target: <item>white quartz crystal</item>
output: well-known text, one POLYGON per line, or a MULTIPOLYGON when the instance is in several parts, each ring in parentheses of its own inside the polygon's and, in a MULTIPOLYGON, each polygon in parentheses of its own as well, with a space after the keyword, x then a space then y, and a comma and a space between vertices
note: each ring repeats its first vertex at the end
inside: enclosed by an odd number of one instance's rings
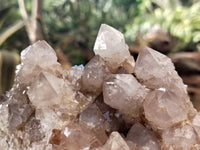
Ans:
POLYGON ((112 132, 104 146, 100 147, 94 150, 130 150, 129 146, 127 144, 120 134, 117 132, 112 132))
POLYGON ((173 93, 168 91, 164 92, 162 91, 156 90, 151 92, 147 95, 143 105, 144 107, 144 112, 145 116, 150 123, 160 129, 165 129, 175 124, 176 123, 183 121, 187 119, 187 111, 185 111, 184 106, 180 103, 178 101, 177 95, 173 93))
POLYGON ((198 137, 195 131, 192 127, 193 126, 187 125, 181 125, 181 126, 170 128, 164 131, 162 135, 163 145, 164 148, 167 149, 175 149, 180 150, 178 149, 184 150, 188 150, 193 148, 195 144, 200 143, 197 141, 199 141, 198 137))
POLYGON ((122 63, 127 59, 129 58, 130 54, 128 50, 128 46, 126 45, 124 37, 122 33, 112 27, 105 24, 102 24, 99 30, 95 43, 94 47, 94 51, 96 55, 100 55, 102 58, 106 60, 109 67, 112 71, 117 69, 120 65, 122 63))
POLYGON ((118 109, 121 113, 132 116, 133 117, 139 117, 140 113, 140 110, 142 106, 142 103, 146 95, 148 90, 137 81, 132 75, 128 74, 112 74, 104 83, 103 88, 104 102, 109 105, 113 108, 118 109))
POLYGON ((54 50, 44 41, 38 41, 21 52, 21 67, 19 73, 21 76, 20 80, 22 81, 20 82, 26 83, 30 82, 35 76, 40 69, 40 68, 47 69, 54 65, 58 65, 56 54, 54 50))
MULTIPOLYGON (((137 78, 145 85, 150 88, 160 88, 167 87, 169 83, 170 84, 172 79, 175 78, 177 82, 182 82, 181 78, 180 78, 176 72, 173 64, 171 61, 171 59, 164 55, 150 48, 146 47, 144 47, 140 52, 137 59, 134 71, 136 75, 137 78)), ((184 86, 184 84, 182 83, 183 85, 181 86, 184 86)))
POLYGON ((127 135, 126 140, 128 144, 131 149, 137 149, 137 148, 141 150, 147 150, 145 149, 154 150, 161 150, 160 144, 158 140, 153 132, 147 129, 139 123, 137 123, 133 125, 129 131, 127 135))

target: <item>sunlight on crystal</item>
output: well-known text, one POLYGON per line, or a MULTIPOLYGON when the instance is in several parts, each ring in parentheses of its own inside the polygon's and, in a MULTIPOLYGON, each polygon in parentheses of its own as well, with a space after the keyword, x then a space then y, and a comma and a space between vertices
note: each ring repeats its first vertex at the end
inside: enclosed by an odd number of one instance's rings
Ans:
POLYGON ((64 131, 65 136, 68 137, 71 133, 70 129, 66 127, 64 131))

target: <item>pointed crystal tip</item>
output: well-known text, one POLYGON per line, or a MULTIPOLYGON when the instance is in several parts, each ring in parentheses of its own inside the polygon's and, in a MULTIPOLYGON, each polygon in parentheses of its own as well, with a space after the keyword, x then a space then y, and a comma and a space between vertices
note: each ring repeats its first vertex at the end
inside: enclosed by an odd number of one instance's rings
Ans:
POLYGON ((107 61, 108 61, 108 64, 110 64, 111 68, 115 69, 117 68, 113 68, 114 66, 119 67, 121 63, 125 61, 125 59, 129 57, 130 55, 128 48, 128 47, 125 42, 125 40, 123 34, 119 31, 108 25, 104 24, 102 24, 99 30, 95 43, 94 47, 94 51, 96 55, 99 55, 107 61))

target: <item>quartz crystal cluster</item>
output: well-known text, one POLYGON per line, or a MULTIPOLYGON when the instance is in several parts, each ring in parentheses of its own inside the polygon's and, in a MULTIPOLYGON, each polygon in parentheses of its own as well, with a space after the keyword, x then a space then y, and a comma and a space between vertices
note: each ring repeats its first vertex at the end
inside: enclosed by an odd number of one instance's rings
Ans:
POLYGON ((175 70, 174 66, 168 57, 147 47, 142 48, 138 56, 136 62, 129 52, 123 34, 108 25, 102 24, 99 31, 94 47, 95 56, 91 59, 85 67, 77 66, 67 70, 63 69, 57 61, 56 55, 53 49, 44 41, 39 41, 22 51, 21 56, 21 63, 17 68, 15 82, 12 88, 0 101, 0 149, 3 150, 200 150, 200 113, 195 110, 188 96, 185 86, 175 70))

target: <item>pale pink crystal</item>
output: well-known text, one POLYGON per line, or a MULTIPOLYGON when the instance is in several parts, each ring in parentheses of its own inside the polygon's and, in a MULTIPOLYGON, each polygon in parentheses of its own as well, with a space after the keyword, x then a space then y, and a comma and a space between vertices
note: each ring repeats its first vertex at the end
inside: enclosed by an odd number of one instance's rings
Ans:
POLYGON ((118 132, 112 132, 109 137, 109 138, 105 144, 104 146, 94 149, 96 150, 130 150, 130 149, 126 142, 118 132))
POLYGON ((102 94, 97 97, 95 102, 100 110, 104 116, 107 122, 109 123, 111 133, 113 131, 117 131, 122 132, 127 130, 127 128, 124 120, 121 114, 115 109, 114 109, 108 105, 104 103, 103 99, 103 95, 102 94))
POLYGON ((110 127, 108 122, 106 120, 96 104, 94 103, 80 114, 79 118, 79 122, 82 124, 86 125, 94 133, 97 138, 98 136, 98 141, 102 144, 104 144, 108 138, 106 134, 106 131, 110 131, 110 127))
POLYGON ((180 103, 176 94, 169 91, 166 91, 156 90, 151 92, 147 95, 143 105, 144 107, 144 112, 145 116, 150 123, 151 124, 157 128, 160 129, 165 129, 179 122, 183 121, 187 119, 187 112, 184 108, 185 106, 180 103))
POLYGON ((199 141, 198 137, 195 131, 192 126, 188 125, 181 125, 176 127, 170 128, 164 131, 162 135, 163 144, 163 148, 167 150, 168 149, 175 149, 179 150, 179 149, 183 150, 187 150, 192 149, 195 144, 200 143, 197 141, 199 141))
POLYGON ((114 108, 119 110, 121 113, 132 116, 133 117, 139 117, 140 113, 141 113, 140 110, 142 106, 142 103, 147 93, 147 89, 138 82, 132 75, 128 74, 115 74, 113 75, 112 75, 104 82, 103 89, 104 102, 114 108))
POLYGON ((57 104, 59 104, 61 101, 64 93, 63 88, 64 88, 64 84, 63 80, 58 78, 50 73, 43 71, 42 71, 37 78, 37 80, 32 84, 28 90, 28 95, 30 100, 35 106, 39 108, 51 106, 57 104))
POLYGON ((139 123, 137 123, 133 125, 129 131, 127 135, 126 140, 130 148, 132 149, 147 150, 145 149, 154 150, 161 150, 160 144, 158 140, 152 131, 151 131, 147 129, 139 123))
POLYGON ((149 88, 153 89, 158 88, 164 88, 168 87, 169 84, 179 83, 181 83, 179 85, 185 88, 182 82, 182 80, 178 75, 170 58, 150 48, 146 47, 144 47, 139 53, 138 58, 137 58, 134 70, 135 73, 137 78, 139 79, 141 83, 145 85, 149 88), (177 79, 175 80, 177 81, 172 83, 172 79, 177 79))
MULTIPOLYGON (((100 55, 107 63, 109 67, 112 71, 114 71, 126 60, 124 59, 129 59, 130 55, 129 51, 128 50, 128 46, 126 45, 124 37, 122 33, 112 27, 105 24, 102 24, 99 30, 95 43, 94 47, 94 51, 96 55, 100 55)), ((132 59, 131 61, 133 61, 132 59)))
POLYGON ((50 68, 50 66, 58 65, 56 54, 54 50, 53 50, 49 44, 44 41, 38 41, 21 52, 21 65, 18 74, 20 74, 20 78, 19 80, 23 83, 30 83, 34 78, 37 73, 40 69, 41 68, 46 69, 50 68))
POLYGON ((52 135, 50 141, 50 142, 52 145, 54 150, 80 150, 85 148, 89 148, 88 149, 93 146, 99 146, 98 140, 96 136, 94 135, 92 131, 87 128, 88 127, 80 124, 75 123, 65 127, 64 129, 60 130, 54 130, 52 131, 52 135))
POLYGON ((82 90, 88 92, 94 93, 98 95, 99 94, 102 92, 102 87, 104 79, 106 76, 106 75, 110 74, 110 72, 108 68, 105 63, 105 62, 100 56, 96 55, 97 56, 94 56, 86 66, 85 66, 81 80, 82 82, 82 90))

